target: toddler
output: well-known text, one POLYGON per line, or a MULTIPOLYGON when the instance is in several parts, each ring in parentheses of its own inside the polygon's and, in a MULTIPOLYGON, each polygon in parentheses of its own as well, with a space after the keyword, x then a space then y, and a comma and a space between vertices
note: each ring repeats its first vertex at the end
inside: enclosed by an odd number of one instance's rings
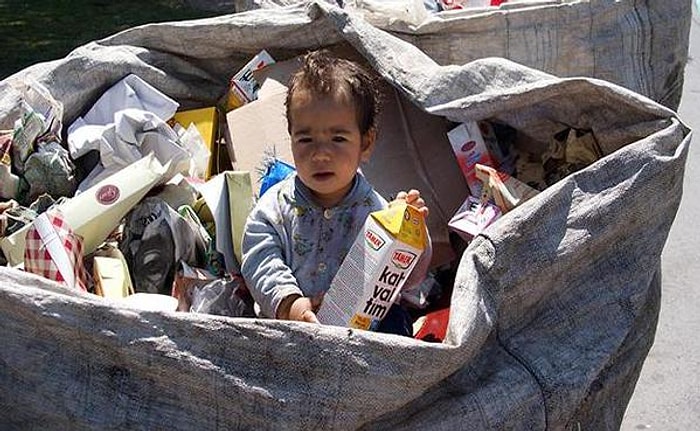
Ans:
MULTIPOLYGON (((301 68, 290 78, 286 106, 287 118, 296 173, 270 188, 260 199, 248 218, 243 239, 242 273, 254 299, 260 306, 262 315, 273 318, 317 322, 315 312, 369 213, 385 208, 388 204, 358 171, 359 163, 368 161, 373 150, 377 133, 378 93, 372 77, 355 62, 332 57, 326 51, 316 51, 305 55, 301 68)), ((429 246, 405 285, 405 290, 418 285, 425 276, 431 255, 429 246)), ((427 216, 428 209, 417 190, 397 194, 396 200, 402 200, 417 207, 427 216)), ((384 321, 399 319, 410 326, 406 311, 395 305, 384 321)), ((387 329, 383 332, 410 332, 408 328, 404 330, 387 329)))

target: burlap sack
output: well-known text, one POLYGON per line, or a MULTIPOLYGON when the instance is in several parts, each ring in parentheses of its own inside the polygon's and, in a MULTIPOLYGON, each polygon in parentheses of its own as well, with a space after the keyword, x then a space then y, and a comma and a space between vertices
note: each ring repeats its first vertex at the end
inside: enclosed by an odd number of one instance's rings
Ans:
MULTIPOLYGON (((644 95, 672 109, 677 108, 681 98, 684 66, 688 55, 688 37, 690 29, 692 0, 677 0, 642 2, 631 0, 616 1, 602 0, 511 0, 498 7, 481 7, 432 13, 426 9, 423 0, 326 0, 360 14, 371 23, 417 46, 439 64, 463 64, 480 58, 498 56, 562 77, 588 76, 607 80, 644 95)), ((203 0, 190 0, 191 5, 224 12, 275 8, 306 4, 309 0, 232 0, 215 2, 203 0)))
MULTIPOLYGON (((439 66, 417 48, 382 31, 341 9, 320 2, 305 9, 269 9, 198 21, 143 26, 82 47, 64 59, 28 68, 9 80, 29 75, 44 83, 65 106, 67 124, 119 78, 134 72, 183 104, 211 104, 220 94, 232 72, 263 47, 280 60, 315 47, 346 41, 371 63, 375 70, 419 108, 455 121, 490 118, 510 124, 535 142, 545 142, 564 125, 593 130, 607 157, 559 182, 506 215, 474 240, 459 262, 447 340, 440 345, 387 335, 298 323, 132 310, 11 269, 0 268, 0 386, 0 424, 9 429, 396 429, 616 429, 619 424, 654 335, 661 287, 660 256, 679 203, 690 133, 672 111, 644 97, 607 82, 585 78, 562 79, 501 59, 483 59, 461 66, 439 66)), ((0 125, 12 124, 16 98, 7 81, 0 82, 0 125)))

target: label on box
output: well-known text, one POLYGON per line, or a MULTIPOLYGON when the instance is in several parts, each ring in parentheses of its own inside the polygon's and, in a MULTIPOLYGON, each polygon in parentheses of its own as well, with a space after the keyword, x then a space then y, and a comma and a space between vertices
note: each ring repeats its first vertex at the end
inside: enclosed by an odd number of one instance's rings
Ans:
POLYGON ((397 204, 388 209, 371 213, 333 280, 317 316, 320 323, 375 331, 397 298, 406 280, 415 266, 427 243, 427 233, 423 216, 416 208, 405 204, 397 204))

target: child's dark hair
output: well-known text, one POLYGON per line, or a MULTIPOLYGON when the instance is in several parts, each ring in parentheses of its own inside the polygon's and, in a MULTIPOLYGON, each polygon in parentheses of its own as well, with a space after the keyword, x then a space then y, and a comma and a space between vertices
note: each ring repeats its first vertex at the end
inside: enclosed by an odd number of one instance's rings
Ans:
POLYGON ((306 90, 316 95, 335 95, 339 92, 347 92, 351 102, 354 103, 360 131, 363 135, 375 128, 379 110, 379 98, 378 91, 375 81, 366 70, 356 63, 345 59, 334 57, 326 50, 318 50, 306 54, 303 58, 301 68, 290 77, 288 84, 289 89, 286 100, 286 115, 289 120, 291 99, 295 91, 306 90))

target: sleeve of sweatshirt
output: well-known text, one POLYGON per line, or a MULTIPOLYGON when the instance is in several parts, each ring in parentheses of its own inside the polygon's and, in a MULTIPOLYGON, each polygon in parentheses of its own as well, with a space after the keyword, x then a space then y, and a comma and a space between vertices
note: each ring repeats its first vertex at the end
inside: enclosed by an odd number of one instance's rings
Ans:
POLYGON ((279 205, 275 199, 266 199, 259 202, 248 217, 245 228, 242 245, 242 259, 241 272, 254 299, 259 305, 264 316, 272 318, 276 317, 277 309, 282 299, 292 294, 303 295, 293 274, 285 259, 287 244, 285 228, 281 221, 279 205))
POLYGON ((432 254, 433 250, 432 246, 432 242, 429 231, 427 233, 427 244, 416 265, 406 281, 401 291, 402 302, 411 304, 411 306, 420 308, 425 307, 423 295, 421 291, 421 284, 426 279, 432 258, 432 254))

